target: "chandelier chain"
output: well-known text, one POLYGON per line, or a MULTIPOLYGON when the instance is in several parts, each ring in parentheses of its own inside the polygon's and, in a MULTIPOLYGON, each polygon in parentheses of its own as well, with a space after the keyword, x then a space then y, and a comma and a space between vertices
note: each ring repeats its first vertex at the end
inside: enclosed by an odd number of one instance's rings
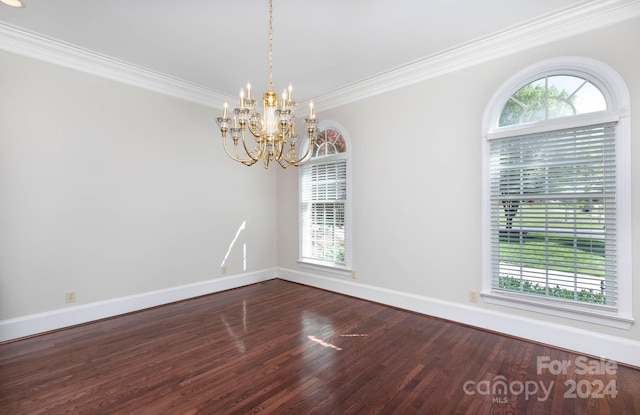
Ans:
POLYGON ((269 89, 272 90, 273 88, 273 82, 272 78, 273 66, 272 50, 273 46, 273 2, 274 1, 270 0, 269 17, 269 31, 270 29, 269 38, 269 89))

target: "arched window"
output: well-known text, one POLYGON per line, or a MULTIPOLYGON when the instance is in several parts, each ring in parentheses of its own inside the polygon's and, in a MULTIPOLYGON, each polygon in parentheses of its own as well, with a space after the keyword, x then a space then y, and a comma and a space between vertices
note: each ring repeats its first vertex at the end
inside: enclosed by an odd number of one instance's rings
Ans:
POLYGON ((350 264, 350 177, 348 142, 344 128, 335 122, 322 121, 318 124, 320 131, 313 145, 311 160, 300 168, 300 262, 310 264, 321 265, 343 270, 349 270, 350 264))
POLYGON ((504 126, 541 121, 580 114, 607 110, 605 97, 599 89, 587 80, 577 76, 555 75, 545 77, 532 82, 517 90, 505 103, 499 119, 499 126, 504 126))
POLYGON ((483 201, 483 296, 487 302, 510 306, 619 327, 629 327, 633 320, 631 311, 630 158, 629 95, 623 81, 615 71, 600 62, 583 58, 560 58, 542 62, 526 69, 510 79, 494 95, 485 112, 483 131, 484 182, 483 201))

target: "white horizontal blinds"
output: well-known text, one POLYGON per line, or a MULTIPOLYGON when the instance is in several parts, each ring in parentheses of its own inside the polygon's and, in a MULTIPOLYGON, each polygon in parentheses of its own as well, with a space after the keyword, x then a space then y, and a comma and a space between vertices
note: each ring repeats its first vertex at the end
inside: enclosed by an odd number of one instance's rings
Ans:
POLYGON ((561 298, 581 302, 615 306, 617 301, 616 270, 616 213, 615 123, 610 123, 535 134, 496 139, 490 141, 490 172, 492 247, 492 288, 561 298))
POLYGON ((303 237, 302 257, 305 258, 341 264, 345 264, 345 207, 347 192, 347 159, 321 163, 310 163, 303 166, 302 179, 301 200, 303 237))

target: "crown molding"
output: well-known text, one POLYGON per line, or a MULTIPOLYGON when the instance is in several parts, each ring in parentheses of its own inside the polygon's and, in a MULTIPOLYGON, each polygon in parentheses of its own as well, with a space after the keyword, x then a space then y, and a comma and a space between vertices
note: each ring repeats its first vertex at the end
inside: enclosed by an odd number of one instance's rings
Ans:
POLYGON ((175 78, 141 67, 43 36, 0 22, 0 49, 95 75, 197 103, 212 107, 221 108, 224 102, 230 99, 227 95, 175 78))
MULTIPOLYGON (((591 0, 549 14, 473 41, 372 76, 314 98, 314 104, 318 110, 326 110, 394 90, 494 59, 636 17, 640 15, 640 0, 591 0)), ((100 54, 23 30, 0 22, 0 49, 27 56, 194 102, 216 108, 222 108, 224 102, 234 98, 225 94, 100 54)))
POLYGON ((585 3, 568 7, 533 20, 475 40, 364 79, 347 86, 329 92, 313 99, 317 110, 326 110, 381 94, 485 62, 582 33, 631 19, 640 15, 640 0, 592 0, 585 3))

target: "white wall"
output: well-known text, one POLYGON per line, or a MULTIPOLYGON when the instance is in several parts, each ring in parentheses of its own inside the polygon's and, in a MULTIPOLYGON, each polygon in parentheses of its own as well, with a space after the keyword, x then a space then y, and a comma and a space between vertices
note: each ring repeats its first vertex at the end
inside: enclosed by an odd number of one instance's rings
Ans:
MULTIPOLYGON (((353 258, 357 279, 301 268, 297 263, 298 229, 294 226, 279 226, 279 264, 292 279, 339 290, 354 295, 378 292, 379 300, 385 302, 384 292, 390 301, 397 293, 426 298, 436 310, 439 304, 452 310, 449 317, 459 314, 462 321, 492 328, 518 324, 527 320, 544 323, 558 333, 566 326, 578 333, 608 335, 639 350, 640 328, 636 322, 629 330, 617 329, 485 304, 468 302, 468 292, 481 289, 481 125, 483 113, 491 96, 504 81, 522 68, 544 59, 560 56, 585 56, 607 63, 623 77, 630 91, 632 102, 633 259, 633 297, 635 320, 640 320, 640 156, 640 58, 637 45, 640 41, 640 19, 635 19, 612 27, 604 28, 481 64, 405 88, 319 113, 320 117, 337 121, 345 127, 352 141, 353 203, 353 258), (483 316, 497 324, 483 324, 483 316)), ((296 189, 297 171, 280 173, 278 208, 281 224, 297 213, 297 194, 283 189, 296 189)), ((529 337, 560 345, 557 339, 537 335, 538 326, 530 325, 529 337)), ((603 342, 599 347, 606 350, 590 350, 609 356, 612 348, 603 342)), ((526 327, 514 328, 513 333, 528 332, 526 327)))
POLYGON ((221 279, 220 266, 241 224, 247 222, 227 260, 227 276, 272 269, 276 266, 275 224, 277 175, 258 166, 250 169, 232 161, 223 154, 215 119, 217 112, 203 106, 18 55, 0 51, 0 321, 192 284, 221 279), (64 303, 67 290, 77 290, 77 303, 70 305, 64 303), (243 264, 246 243, 246 270, 243 264))

